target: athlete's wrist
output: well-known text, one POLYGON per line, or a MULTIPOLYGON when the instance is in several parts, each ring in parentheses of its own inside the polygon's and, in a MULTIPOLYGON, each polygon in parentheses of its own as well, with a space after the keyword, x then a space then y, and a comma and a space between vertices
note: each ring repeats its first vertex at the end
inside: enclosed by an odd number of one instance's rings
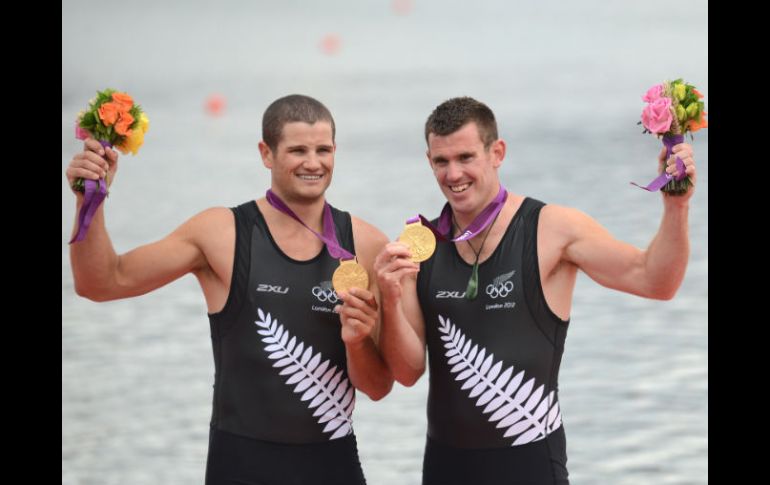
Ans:
POLYGON ((368 345, 368 341, 371 341, 371 335, 366 336, 362 337, 355 340, 343 341, 347 349, 351 351, 357 352, 364 351, 368 345))

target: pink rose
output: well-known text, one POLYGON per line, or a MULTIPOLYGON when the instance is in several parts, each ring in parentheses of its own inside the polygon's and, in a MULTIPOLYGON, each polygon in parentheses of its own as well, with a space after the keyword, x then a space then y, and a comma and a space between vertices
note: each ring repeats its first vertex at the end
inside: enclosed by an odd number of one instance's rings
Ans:
POLYGON ((662 84, 658 84, 651 87, 647 92, 641 99, 646 102, 651 103, 662 97, 664 91, 664 87, 662 84))
POLYGON ((643 126, 653 133, 658 134, 664 133, 668 131, 671 125, 673 118, 673 114, 671 111, 671 99, 663 97, 652 102, 645 107, 641 115, 643 126))
POLYGON ((76 138, 80 140, 84 140, 90 136, 90 133, 79 126, 76 121, 75 132, 75 134, 76 138))

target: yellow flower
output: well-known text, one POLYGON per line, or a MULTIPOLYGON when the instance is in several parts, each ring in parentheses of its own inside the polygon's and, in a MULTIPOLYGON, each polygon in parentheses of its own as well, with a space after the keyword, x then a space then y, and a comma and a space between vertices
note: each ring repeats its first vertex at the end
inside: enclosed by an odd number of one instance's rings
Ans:
POLYGON ((135 155, 138 151, 138 149, 142 146, 144 139, 144 133, 140 130, 132 130, 130 136, 125 137, 124 142, 116 147, 124 154, 130 153, 135 155))
POLYGON ((684 99, 686 95, 686 86, 683 84, 676 83, 673 87, 673 93, 678 100, 680 101, 684 100, 684 99))
POLYGON ((687 114, 685 108, 680 104, 679 103, 676 107, 676 115, 679 122, 682 123, 687 120, 687 114))
POLYGON ((689 118, 694 119, 697 117, 699 108, 699 104, 694 102, 687 106, 686 111, 689 118))
POLYGON ((139 124, 139 128, 141 129, 143 133, 146 133, 149 127, 149 120, 143 111, 140 116, 139 124))

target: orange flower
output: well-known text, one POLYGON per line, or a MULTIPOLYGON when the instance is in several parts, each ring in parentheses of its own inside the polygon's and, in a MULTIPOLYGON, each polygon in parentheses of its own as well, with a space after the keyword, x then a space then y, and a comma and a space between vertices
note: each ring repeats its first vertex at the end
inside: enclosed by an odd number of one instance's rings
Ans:
POLYGON ((697 98, 702 98, 704 97, 697 89, 693 88, 692 91, 699 97, 697 98))
POLYGON ((133 106, 133 100, 131 96, 125 93, 115 92, 112 96, 112 100, 121 107, 123 111, 129 111, 133 106))
POLYGON ((702 128, 708 128, 708 123, 706 119, 706 114, 707 114, 704 110, 701 114, 701 119, 696 121, 697 120, 689 120, 687 126, 690 132, 695 132, 702 128))
POLYGON ((135 129, 131 130, 131 134, 125 137, 124 142, 116 147, 124 154, 131 153, 135 155, 143 143, 145 133, 149 126, 149 121, 145 113, 141 113, 139 119, 138 125, 135 129))
POLYGON ((130 128, 134 121, 134 117, 128 112, 121 112, 118 122, 115 125, 115 132, 123 136, 130 136, 131 132, 130 128))
POLYGON ((117 120, 121 111, 122 111, 119 105, 113 102, 108 102, 101 105, 98 110, 99 118, 101 119, 105 126, 110 126, 114 124, 117 120))

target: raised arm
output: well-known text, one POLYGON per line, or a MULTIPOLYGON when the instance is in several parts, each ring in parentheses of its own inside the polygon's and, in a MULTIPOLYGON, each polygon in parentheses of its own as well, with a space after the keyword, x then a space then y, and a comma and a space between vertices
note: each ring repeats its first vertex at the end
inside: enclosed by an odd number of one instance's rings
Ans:
MULTIPOLYGON (((689 202, 694 189, 681 196, 662 195, 664 210, 660 227, 646 250, 641 250, 627 243, 617 240, 595 220, 577 210, 560 207, 546 207, 541 217, 565 241, 562 259, 575 264, 593 279, 604 286, 640 296, 664 300, 673 298, 683 280, 689 256, 688 222, 689 202)), ((685 163, 687 173, 694 183, 696 173, 691 147, 685 143, 674 147, 674 151, 685 163)), ((677 174, 673 156, 667 163, 667 172, 677 174)))
POLYGON ((341 334, 346 350, 348 373, 354 386, 376 401, 386 396, 392 388, 393 377, 378 348, 381 314, 377 300, 379 292, 373 269, 375 257, 387 241, 386 236, 373 226, 353 216, 352 221, 356 253, 359 262, 369 273, 370 289, 351 288, 349 292, 344 292, 338 295, 344 302, 335 309, 339 312, 342 326, 341 334))
MULTIPOLYGON (((121 255, 115 252, 105 227, 103 205, 96 212, 86 237, 82 241, 70 244, 70 257, 76 291, 80 295, 95 301, 104 301, 140 295, 160 287, 186 274, 207 267, 207 262, 202 248, 204 234, 229 218, 231 224, 232 217, 222 208, 208 210, 193 217, 162 240, 142 246, 121 255)), ((93 138, 85 141, 84 151, 74 156, 66 172, 70 185, 78 177, 97 179, 109 170, 108 182, 113 181, 117 170, 117 153, 110 149, 104 149, 93 138)), ((76 193, 78 210, 83 202, 82 194, 76 193)))
POLYGON ((375 267, 382 298, 382 308, 383 322, 380 341, 380 349, 396 380, 403 385, 411 386, 421 377, 425 370, 425 330, 424 321, 417 297, 416 282, 419 265, 411 261, 408 247, 402 243, 392 241, 377 256, 375 267))

